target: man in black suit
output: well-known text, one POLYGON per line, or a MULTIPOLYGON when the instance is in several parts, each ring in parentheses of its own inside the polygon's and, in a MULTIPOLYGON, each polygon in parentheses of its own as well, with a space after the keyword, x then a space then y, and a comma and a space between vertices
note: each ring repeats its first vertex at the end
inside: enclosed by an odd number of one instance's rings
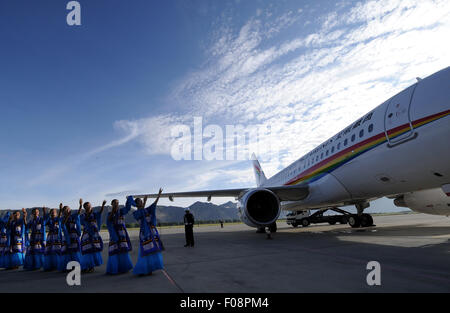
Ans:
POLYGON ((193 231, 194 221, 195 223, 194 217, 192 213, 191 214, 188 207, 185 211, 184 220, 185 227, 185 231, 186 243, 184 247, 188 247, 189 246, 194 247, 194 238, 193 231))

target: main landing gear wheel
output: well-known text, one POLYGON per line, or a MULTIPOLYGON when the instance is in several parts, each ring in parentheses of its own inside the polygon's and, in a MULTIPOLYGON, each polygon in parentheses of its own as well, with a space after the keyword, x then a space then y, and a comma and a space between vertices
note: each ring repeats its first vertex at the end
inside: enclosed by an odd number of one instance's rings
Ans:
POLYGON ((369 227, 373 225, 373 219, 371 215, 369 214, 362 214, 361 218, 361 227, 369 227))
POLYGON ((348 219, 348 223, 352 228, 365 227, 369 227, 373 225, 373 219, 371 215, 369 214, 362 214, 361 216, 355 215, 351 215, 348 219))
POLYGON ((310 225, 310 221, 306 218, 304 219, 302 219, 301 223, 303 227, 306 227, 310 225))
POLYGON ((353 228, 357 228, 360 227, 361 223, 361 220, 359 216, 357 215, 351 215, 348 220, 348 224, 353 228))

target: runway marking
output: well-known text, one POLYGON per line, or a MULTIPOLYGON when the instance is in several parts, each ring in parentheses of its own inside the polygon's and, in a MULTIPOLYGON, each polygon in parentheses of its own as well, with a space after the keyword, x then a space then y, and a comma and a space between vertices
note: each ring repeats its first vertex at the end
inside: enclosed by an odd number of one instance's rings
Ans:
POLYGON ((181 291, 181 293, 184 293, 184 291, 166 271, 167 270, 162 269, 162 271, 171 284, 181 291))

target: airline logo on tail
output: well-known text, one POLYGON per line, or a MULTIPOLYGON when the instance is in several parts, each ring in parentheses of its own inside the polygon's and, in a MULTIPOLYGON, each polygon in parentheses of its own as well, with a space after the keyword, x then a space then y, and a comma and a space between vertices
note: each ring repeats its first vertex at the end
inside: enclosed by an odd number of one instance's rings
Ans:
POLYGON ((255 155, 256 154, 252 154, 253 165, 254 169, 255 176, 257 187, 261 186, 267 179, 263 171, 262 170, 258 160, 257 159, 255 155))

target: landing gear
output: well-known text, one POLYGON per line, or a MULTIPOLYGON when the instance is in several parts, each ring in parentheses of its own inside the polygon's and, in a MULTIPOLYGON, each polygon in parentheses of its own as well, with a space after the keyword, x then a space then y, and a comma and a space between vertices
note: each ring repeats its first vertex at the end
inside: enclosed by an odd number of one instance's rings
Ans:
POLYGON ((362 214, 361 218, 360 216, 361 222, 361 227, 369 227, 373 225, 373 219, 371 215, 367 214, 362 214))
POLYGON ((359 216, 357 215, 351 215, 348 220, 348 224, 353 228, 357 228, 361 226, 361 220, 359 216))
POLYGON ((357 214, 353 214, 349 216, 348 221, 349 225, 353 228, 364 227, 369 227, 373 225, 373 219, 371 215, 369 214, 363 213, 364 209, 365 209, 370 206, 370 202, 363 202, 355 204, 355 206, 357 210, 357 214))
POLYGON ((358 216, 360 216, 360 218, 363 214, 364 209, 368 208, 370 205, 370 203, 368 202, 359 202, 361 203, 356 203, 355 206, 356 207, 358 216))
POLYGON ((348 224, 353 228, 364 227, 368 227, 373 226, 373 219, 371 215, 369 214, 362 214, 361 216, 355 215, 351 215, 348 220, 348 224))

